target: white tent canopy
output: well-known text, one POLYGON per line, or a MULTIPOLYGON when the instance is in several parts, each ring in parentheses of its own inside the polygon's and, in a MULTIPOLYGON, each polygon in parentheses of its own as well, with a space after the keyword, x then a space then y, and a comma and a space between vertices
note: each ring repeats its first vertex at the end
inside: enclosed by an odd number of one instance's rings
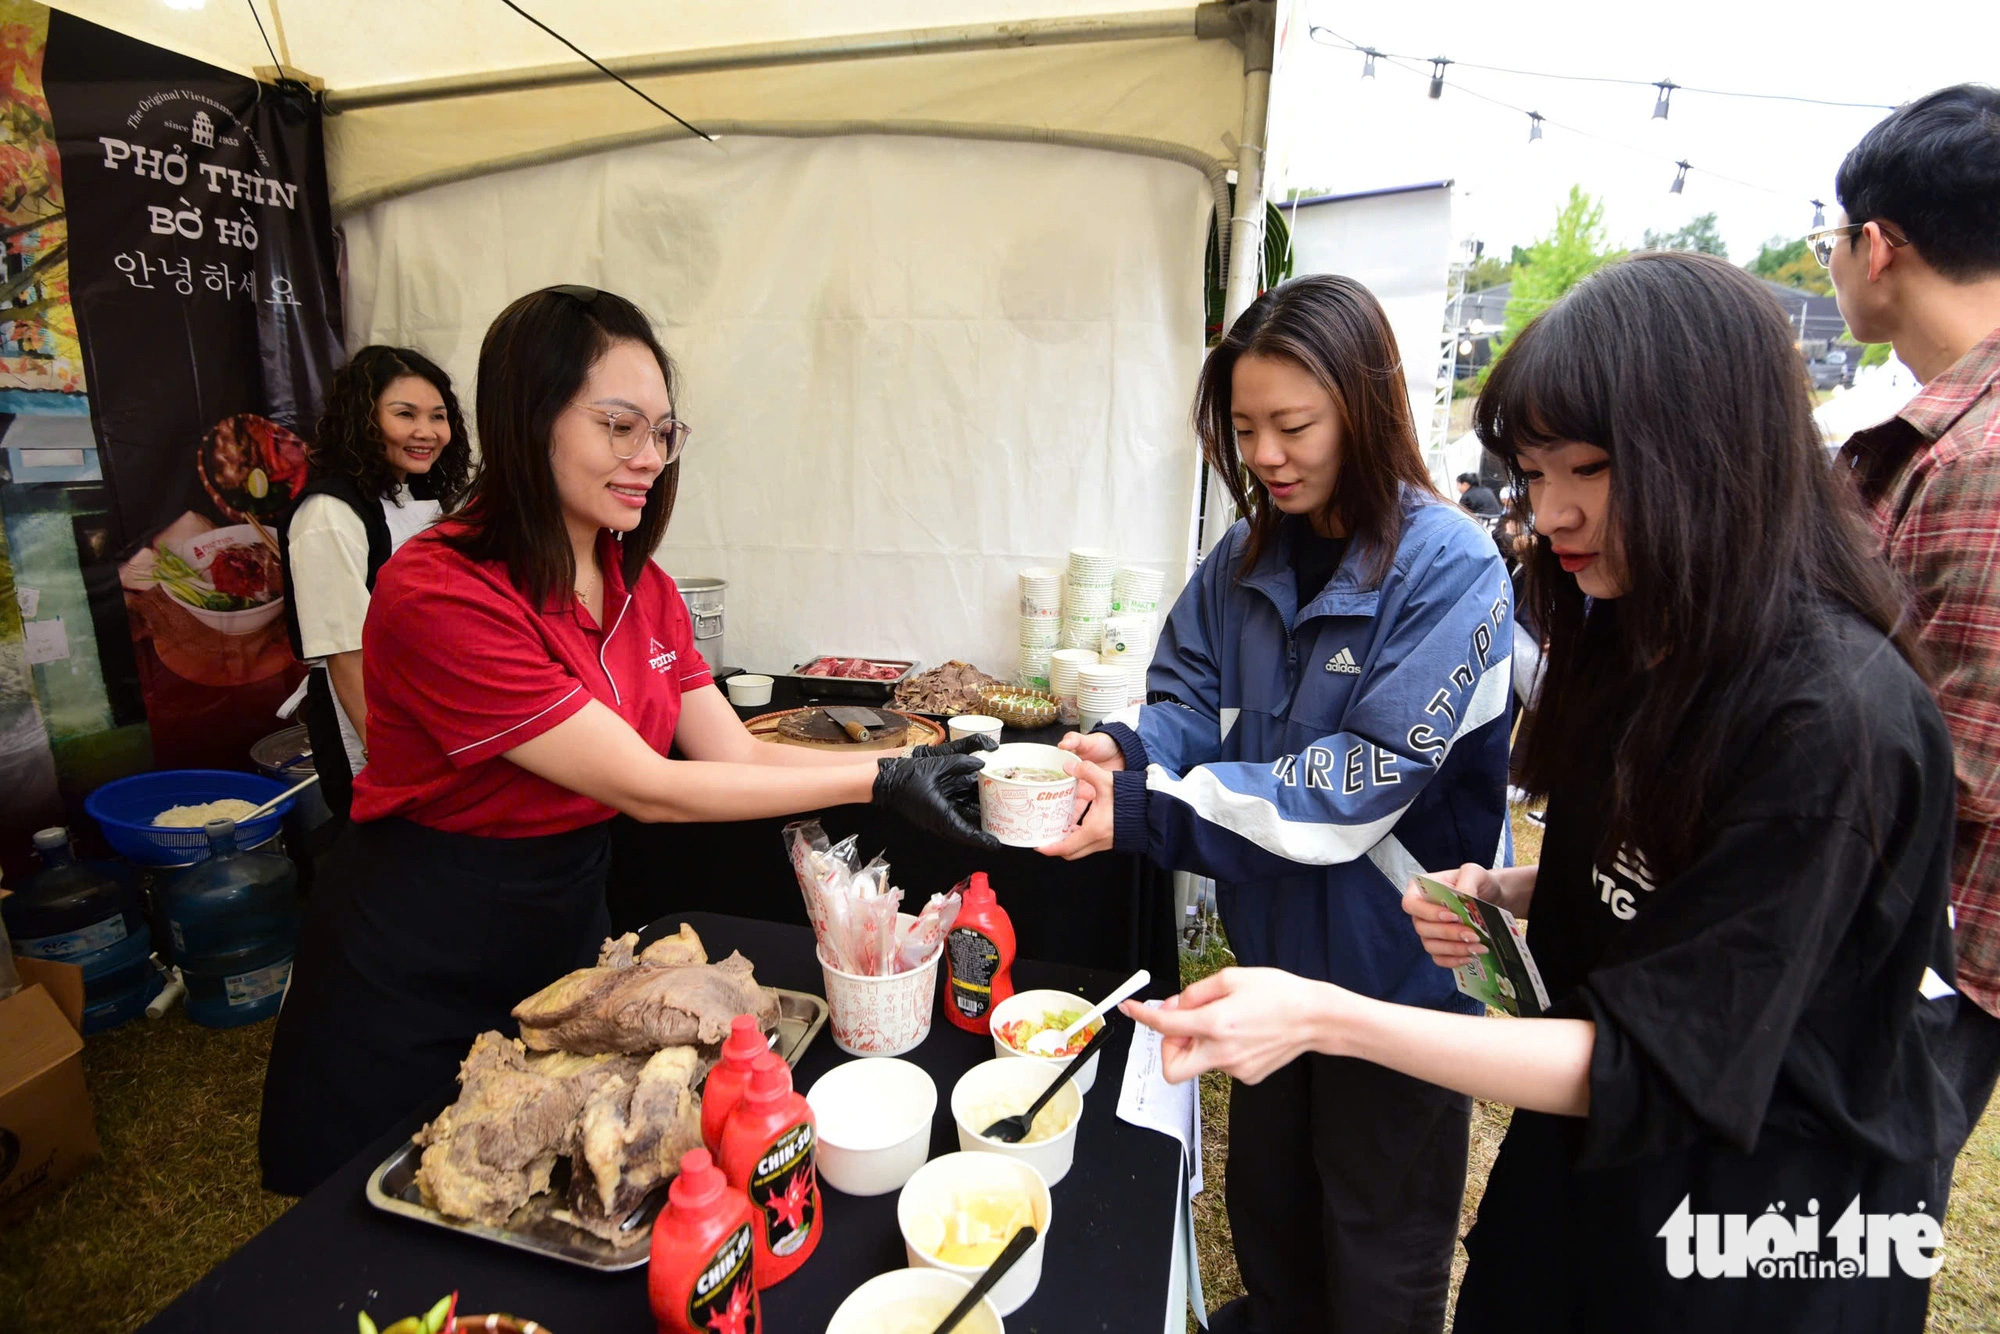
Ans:
MULTIPOLYGON (((1228 4, 1159 9, 1128 0, 834 0, 717 4, 704 0, 530 0, 529 11, 694 125, 714 133, 821 133, 849 129, 910 133, 966 132, 1067 142, 1095 136, 1152 146, 1216 177, 1236 164, 1234 139, 1245 127, 1245 62, 1228 4)), ((338 212, 442 180, 644 138, 680 137, 688 133, 496 0, 342 0, 257 0, 256 9, 285 69, 323 83, 328 110, 329 171, 338 212)), ((248 6, 220 3, 179 10, 153 0, 57 0, 57 8, 238 72, 270 71, 271 58, 248 6)))
MULTIPOLYGON (((284 71, 324 86, 329 182, 349 243, 348 339, 409 341, 433 351, 469 391, 479 336, 507 299, 546 283, 586 281, 630 296, 653 314, 684 373, 681 400, 697 429, 662 562, 674 573, 729 578, 729 661, 778 670, 814 651, 970 657, 997 674, 1013 670, 1013 569, 1096 544, 1170 571, 1169 595, 1187 566, 1198 466, 1186 417, 1201 354, 1202 246, 1212 217, 1234 253, 1260 255, 1262 152, 1277 6, 1266 0, 1147 9, 1128 0, 790 0, 722 5, 688 0, 525 0, 523 7, 718 141, 707 145, 497 0, 254 0, 284 71), (1230 170, 1252 182, 1236 218, 1227 215, 1230 170)), ((174 9, 156 0, 57 0, 58 8, 226 68, 269 76, 273 62, 246 4, 174 9)), ((1231 266, 1231 315, 1255 293, 1255 270, 1231 266)))

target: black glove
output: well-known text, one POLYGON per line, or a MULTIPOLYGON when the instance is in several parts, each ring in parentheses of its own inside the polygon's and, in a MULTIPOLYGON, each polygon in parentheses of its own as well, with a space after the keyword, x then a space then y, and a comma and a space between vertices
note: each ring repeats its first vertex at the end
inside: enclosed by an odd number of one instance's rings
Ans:
POLYGON ((924 757, 948 755, 965 755, 997 749, 1000 743, 989 734, 970 734, 955 740, 937 744, 916 746, 910 752, 910 757, 924 757))
POLYGON ((978 777, 984 763, 976 756, 962 754, 936 754, 880 760, 873 788, 873 802, 896 812, 920 829, 956 841, 987 849, 1000 849, 1003 845, 980 829, 978 777))

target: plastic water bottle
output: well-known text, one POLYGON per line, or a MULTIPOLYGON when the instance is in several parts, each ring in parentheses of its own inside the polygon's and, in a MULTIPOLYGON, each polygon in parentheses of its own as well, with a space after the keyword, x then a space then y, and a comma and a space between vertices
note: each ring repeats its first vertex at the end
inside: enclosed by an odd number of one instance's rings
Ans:
POLYGON ((82 969, 85 991, 84 1032, 94 1034, 138 1016, 162 985, 151 959, 152 943, 135 888, 113 863, 81 863, 76 859, 67 828, 55 827, 37 832, 33 843, 44 867, 0 906, 14 952, 30 957, 76 965, 82 969))
POLYGON ((268 1018, 277 1012, 290 976, 299 922, 297 870, 282 854, 238 850, 233 820, 214 820, 205 825, 211 855, 185 871, 168 887, 166 909, 175 957, 187 989, 187 1012, 196 1023, 215 1028, 232 1027, 268 1018))

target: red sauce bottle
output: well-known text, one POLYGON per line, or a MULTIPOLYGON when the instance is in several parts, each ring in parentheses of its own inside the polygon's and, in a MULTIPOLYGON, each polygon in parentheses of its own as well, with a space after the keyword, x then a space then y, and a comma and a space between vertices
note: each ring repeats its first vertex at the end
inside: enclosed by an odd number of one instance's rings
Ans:
POLYGON ((729 1116, 743 1096, 755 1060, 771 1050, 753 1015, 738 1015, 732 1021, 731 1031, 721 1047, 721 1061, 709 1074, 705 1082, 701 1108, 701 1130, 703 1142, 712 1154, 720 1154, 722 1135, 729 1116))
POLYGON ((946 940, 946 1017, 955 1025, 973 1033, 988 1034, 992 1009, 1014 994, 1010 971, 1017 949, 1011 921, 999 904, 984 872, 975 872, 962 896, 961 910, 946 940))
POLYGON ((816 1120, 805 1098, 793 1090, 789 1066, 769 1051, 755 1061, 744 1096, 729 1117, 722 1136, 721 1164, 731 1186, 746 1193, 756 1212, 754 1274, 759 1291, 780 1282, 800 1267, 815 1249, 822 1230, 822 1204, 816 1176, 816 1120))
POLYGON ((707 1151, 697 1148, 682 1157, 680 1174, 669 1186, 668 1203, 653 1224, 647 1294, 661 1334, 755 1334, 763 1326, 753 1270, 755 1211, 744 1193, 731 1188, 707 1151))

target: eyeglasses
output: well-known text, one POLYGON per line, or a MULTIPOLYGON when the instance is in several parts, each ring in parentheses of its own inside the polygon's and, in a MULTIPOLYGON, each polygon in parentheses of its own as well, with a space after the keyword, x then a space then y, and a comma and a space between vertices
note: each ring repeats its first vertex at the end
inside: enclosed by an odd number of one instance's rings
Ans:
MULTIPOLYGON (((1867 224, 1862 222, 1821 228, 1808 233, 1804 239, 1809 249, 1822 268, 1830 268, 1834 240, 1860 234, 1867 224)), ((1899 248, 1910 243, 1891 223, 1875 220, 1884 237, 1892 247, 1899 248)))
POLYGON ((598 407, 579 403, 571 405, 603 417, 607 441, 614 456, 621 460, 629 460, 637 456, 650 442, 657 448, 663 466, 670 466, 677 461, 692 430, 688 424, 670 416, 655 425, 640 412, 598 407))

